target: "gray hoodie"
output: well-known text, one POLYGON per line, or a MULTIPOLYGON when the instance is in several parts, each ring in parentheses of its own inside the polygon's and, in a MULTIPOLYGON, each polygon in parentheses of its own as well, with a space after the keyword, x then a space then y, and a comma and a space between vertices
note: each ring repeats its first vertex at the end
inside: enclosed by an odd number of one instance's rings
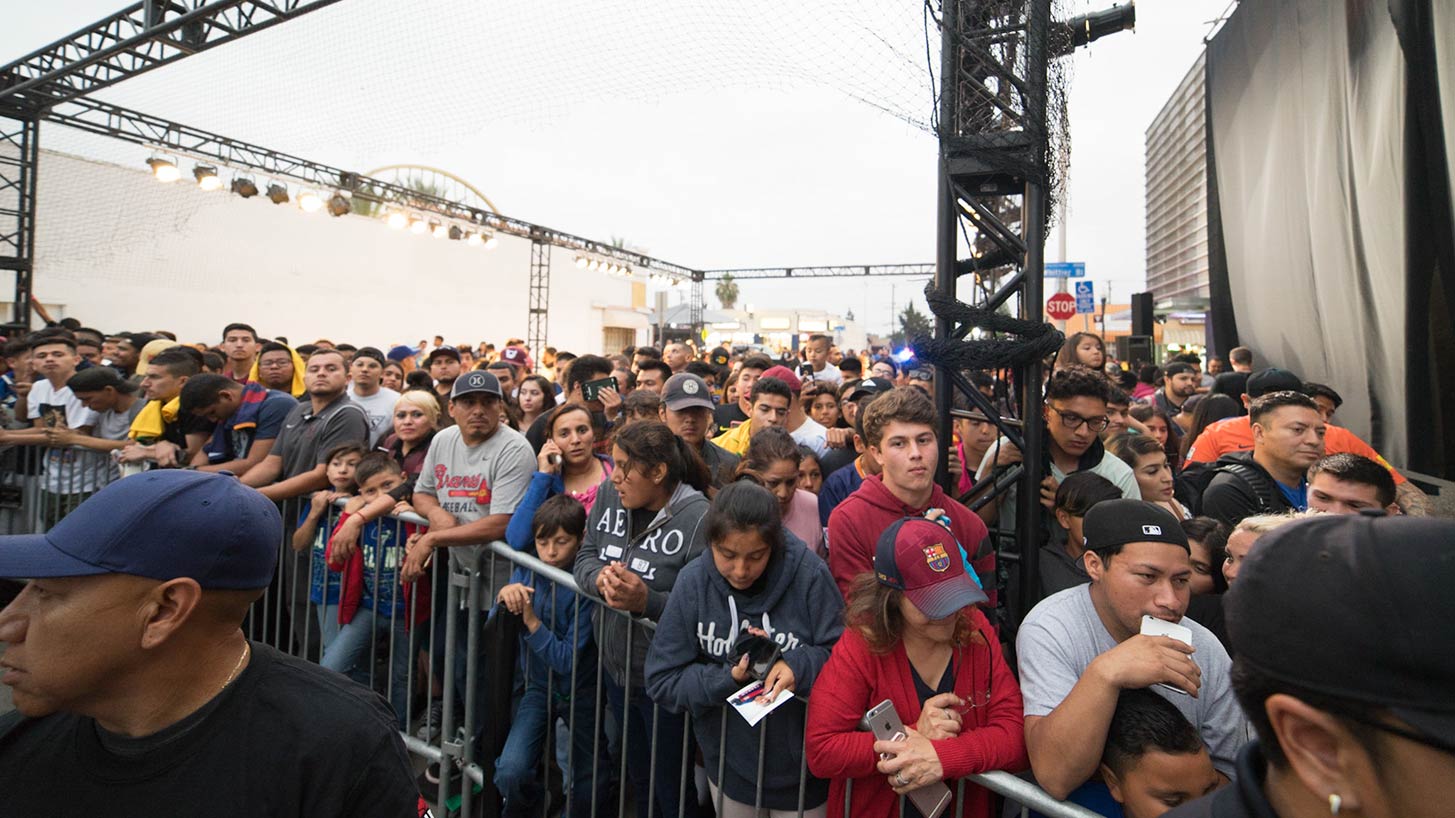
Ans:
MULTIPOLYGON (((679 484, 666 505, 642 531, 631 531, 631 512, 622 506, 620 495, 609 480, 600 485, 598 496, 588 517, 586 531, 574 565, 574 576, 584 595, 600 600, 595 579, 607 564, 619 561, 642 578, 649 591, 644 616, 654 622, 660 618, 679 571, 707 548, 703 519, 711 504, 703 494, 685 483, 679 484)), ((628 623, 625 616, 600 605, 593 613, 599 654, 607 672, 619 686, 626 683, 628 623)), ((635 691, 643 690, 643 669, 653 630, 639 624, 631 624, 630 683, 635 691)))

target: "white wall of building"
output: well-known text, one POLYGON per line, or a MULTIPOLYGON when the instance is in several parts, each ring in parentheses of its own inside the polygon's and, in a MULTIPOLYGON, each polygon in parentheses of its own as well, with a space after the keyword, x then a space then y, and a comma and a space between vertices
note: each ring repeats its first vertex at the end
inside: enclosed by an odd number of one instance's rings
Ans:
MULTIPOLYGON (((275 206, 262 195, 245 200, 225 191, 203 192, 190 183, 190 163, 183 163, 184 180, 165 186, 140 169, 43 152, 38 184, 37 255, 33 295, 59 318, 69 316, 105 331, 170 329, 182 340, 217 342, 222 327, 231 320, 252 323, 261 333, 303 343, 322 337, 363 346, 409 343, 441 333, 451 343, 526 337, 530 243, 503 234, 494 250, 389 229, 382 221, 354 215, 335 218, 322 211, 306 215, 291 203, 275 206)), ((553 252, 548 341, 578 354, 601 351, 603 316, 631 310, 631 282, 576 268, 570 251, 553 252)), ((13 290, 7 280, 3 298, 13 290)))

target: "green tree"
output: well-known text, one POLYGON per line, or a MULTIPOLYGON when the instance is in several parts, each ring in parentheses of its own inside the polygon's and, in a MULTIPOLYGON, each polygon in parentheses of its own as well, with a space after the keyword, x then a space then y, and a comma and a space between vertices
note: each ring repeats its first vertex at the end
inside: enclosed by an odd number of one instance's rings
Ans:
POLYGON ((739 288, 731 274, 725 274, 715 285, 714 292, 724 310, 730 310, 734 308, 739 295, 739 288))
POLYGON ((898 316, 900 327, 890 337, 892 344, 897 347, 908 343, 918 337, 933 335, 933 324, 930 318, 917 310, 914 304, 910 303, 898 316))

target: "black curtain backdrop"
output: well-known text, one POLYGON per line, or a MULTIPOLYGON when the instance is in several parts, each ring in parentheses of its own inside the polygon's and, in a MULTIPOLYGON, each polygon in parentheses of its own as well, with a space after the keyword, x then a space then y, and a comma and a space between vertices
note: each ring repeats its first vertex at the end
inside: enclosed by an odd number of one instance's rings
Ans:
POLYGON ((1455 296, 1455 231, 1450 180, 1455 134, 1455 12, 1445 0, 1245 0, 1207 47, 1209 249, 1213 331, 1221 349, 1233 339, 1253 349, 1259 364, 1286 367, 1307 380, 1330 384, 1346 399, 1335 420, 1361 435, 1396 464, 1449 478, 1455 461, 1455 417, 1455 353, 1451 306, 1455 296))

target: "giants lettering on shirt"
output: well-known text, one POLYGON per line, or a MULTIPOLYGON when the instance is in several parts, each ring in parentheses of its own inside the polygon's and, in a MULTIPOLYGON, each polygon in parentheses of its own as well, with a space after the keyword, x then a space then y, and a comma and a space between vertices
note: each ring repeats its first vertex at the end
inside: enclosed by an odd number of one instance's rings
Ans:
POLYGON ((441 498, 470 498, 478 505, 488 505, 491 499, 491 490, 483 477, 479 475, 450 475, 447 466, 440 464, 435 467, 436 491, 441 498))

